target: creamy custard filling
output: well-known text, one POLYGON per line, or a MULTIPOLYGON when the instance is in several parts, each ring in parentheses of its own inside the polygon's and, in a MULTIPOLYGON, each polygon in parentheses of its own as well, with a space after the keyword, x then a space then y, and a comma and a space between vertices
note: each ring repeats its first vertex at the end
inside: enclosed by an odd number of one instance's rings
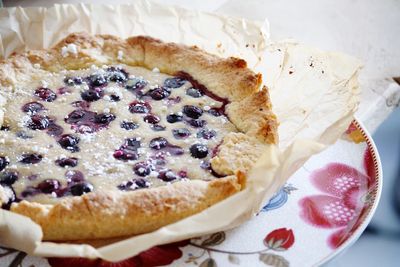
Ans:
POLYGON ((7 208, 12 202, 24 199, 44 203, 54 203, 64 197, 75 196, 98 190, 112 190, 127 191, 164 185, 182 180, 195 179, 210 180, 216 178, 209 164, 210 158, 216 153, 217 147, 227 133, 238 131, 223 113, 224 100, 214 96, 203 87, 196 84, 197 89, 186 78, 174 77, 161 73, 156 69, 152 71, 141 67, 119 65, 115 66, 92 67, 88 69, 55 73, 34 81, 25 88, 15 88, 11 91, 4 90, 0 92, 7 100, 5 117, 0 135, 0 181, 2 188, 3 207, 7 208))

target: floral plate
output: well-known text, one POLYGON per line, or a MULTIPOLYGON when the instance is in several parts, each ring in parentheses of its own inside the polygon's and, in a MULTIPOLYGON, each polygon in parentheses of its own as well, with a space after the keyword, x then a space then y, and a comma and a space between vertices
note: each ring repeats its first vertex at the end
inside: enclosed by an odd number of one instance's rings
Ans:
POLYGON ((76 258, 51 258, 47 259, 28 256, 24 253, 8 249, 0 249, 0 266, 50 266, 54 267, 83 266, 95 267, 100 266, 125 266, 129 267, 144 266, 161 266, 159 265, 214 267, 219 266, 306 266, 319 265, 329 260, 356 241, 368 224, 377 206, 382 186, 382 171, 378 153, 372 139, 358 121, 354 121, 340 140, 326 150, 311 159, 289 179, 288 183, 267 203, 256 217, 236 229, 176 243, 154 247, 136 256, 122 262, 113 264, 100 260, 91 260, 76 258))

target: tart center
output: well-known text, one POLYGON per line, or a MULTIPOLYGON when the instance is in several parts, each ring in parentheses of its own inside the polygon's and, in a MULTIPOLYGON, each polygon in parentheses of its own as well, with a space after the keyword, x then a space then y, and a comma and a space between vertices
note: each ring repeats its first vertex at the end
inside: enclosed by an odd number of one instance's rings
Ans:
POLYGON ((119 65, 115 66, 92 67, 88 69, 55 73, 26 84, 26 88, 14 88, 13 92, 0 92, 8 99, 3 127, 0 133, 0 182, 8 199, 8 203, 2 206, 6 208, 14 201, 25 199, 42 203, 53 203, 64 197, 77 196, 97 190, 111 190, 128 191, 164 185, 182 180, 197 179, 209 180, 217 178, 212 172, 209 162, 226 133, 237 131, 223 113, 225 101, 210 94, 205 87, 198 85, 186 77, 175 77, 143 68, 119 65))

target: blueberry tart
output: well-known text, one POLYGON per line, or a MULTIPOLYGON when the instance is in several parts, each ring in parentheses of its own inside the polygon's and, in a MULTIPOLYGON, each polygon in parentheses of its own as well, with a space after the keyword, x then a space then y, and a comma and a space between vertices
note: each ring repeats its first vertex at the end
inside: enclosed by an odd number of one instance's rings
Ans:
POLYGON ((244 60, 236 58, 220 58, 193 47, 164 42, 148 37, 140 36, 123 39, 108 35, 91 36, 82 32, 68 36, 53 48, 16 54, 0 63, 0 207, 29 217, 43 228, 44 240, 74 240, 107 238, 134 235, 149 232, 199 212, 240 191, 245 186, 246 174, 268 144, 277 143, 277 121, 272 111, 267 89, 261 86, 261 76, 248 69, 244 60))

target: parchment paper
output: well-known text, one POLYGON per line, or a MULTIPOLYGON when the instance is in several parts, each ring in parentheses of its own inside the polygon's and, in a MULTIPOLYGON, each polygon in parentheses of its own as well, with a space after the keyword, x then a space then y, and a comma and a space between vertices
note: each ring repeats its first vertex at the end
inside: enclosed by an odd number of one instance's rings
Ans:
POLYGON ((15 248, 35 255, 46 256, 102 258, 111 261, 119 261, 135 255, 155 245, 167 243, 235 227, 252 217, 272 194, 312 155, 317 153, 339 138, 350 122, 357 107, 359 90, 357 76, 360 66, 358 61, 342 54, 325 52, 290 41, 272 42, 268 39, 268 24, 264 22, 256 22, 170 7, 166 7, 146 1, 138 1, 131 5, 109 6, 77 5, 57 5, 51 8, 12 8, 0 10, 0 56, 6 57, 16 51, 45 48, 51 46, 71 32, 84 31, 94 34, 105 33, 125 37, 141 34, 149 35, 167 41, 196 45, 210 52, 223 56, 238 56, 246 59, 250 67, 262 73, 264 78, 264 83, 269 86, 275 112, 280 122, 280 147, 269 146, 248 175, 248 184, 244 190, 198 214, 162 228, 154 232, 116 241, 108 241, 108 245, 100 247, 88 244, 58 244, 50 242, 41 242, 42 234, 40 227, 27 218, 4 210, 0 210, 0 245, 15 248))

